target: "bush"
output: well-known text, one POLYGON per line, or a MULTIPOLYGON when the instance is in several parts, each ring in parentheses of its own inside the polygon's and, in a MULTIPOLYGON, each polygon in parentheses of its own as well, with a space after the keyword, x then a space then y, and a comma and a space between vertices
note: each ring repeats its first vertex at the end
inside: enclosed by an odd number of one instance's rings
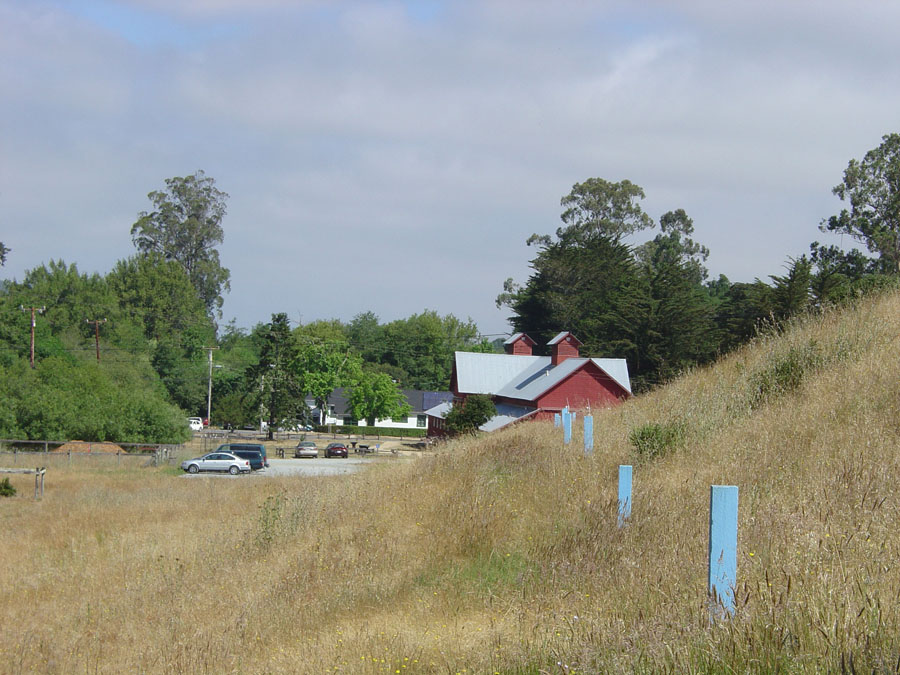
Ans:
POLYGON ((825 360, 821 350, 815 341, 811 341, 805 345, 798 347, 792 347, 784 354, 775 356, 766 368, 754 374, 750 379, 749 403, 751 408, 755 408, 771 399, 797 390, 808 374, 822 366, 825 360))
POLYGON ((16 488, 10 483, 10 479, 7 477, 0 481, 0 497, 13 497, 16 493, 16 488))
POLYGON ((676 449, 684 443, 686 429, 684 424, 679 422, 664 423, 649 423, 633 429, 629 436, 629 440, 636 450, 638 455, 642 460, 647 461, 663 456, 676 449))
POLYGON ((463 402, 455 401, 451 409, 445 417, 445 424, 448 431, 455 435, 467 433, 475 434, 480 427, 497 414, 496 408, 490 396, 479 394, 467 396, 463 402))

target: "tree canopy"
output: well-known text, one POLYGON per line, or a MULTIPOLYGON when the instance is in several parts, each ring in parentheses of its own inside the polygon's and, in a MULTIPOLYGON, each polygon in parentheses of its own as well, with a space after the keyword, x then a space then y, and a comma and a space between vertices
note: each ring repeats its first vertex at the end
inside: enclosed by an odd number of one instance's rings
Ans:
POLYGON ((230 290, 230 271, 221 266, 217 246, 224 242, 224 234, 221 223, 226 213, 227 194, 217 189, 213 178, 207 177, 201 169, 192 175, 166 179, 165 190, 149 192, 148 197, 155 208, 151 211, 142 211, 131 229, 132 241, 141 253, 159 253, 164 259, 177 261, 184 269, 210 315, 217 313, 221 316, 222 293, 230 290))
POLYGON ((496 414, 496 408, 490 396, 478 394, 468 396, 464 401, 455 401, 451 409, 445 417, 445 424, 448 431, 453 435, 466 434, 475 434, 479 428, 496 414))
POLYGON ((299 355, 299 348, 291 331, 286 313, 277 313, 272 315, 272 320, 259 331, 261 346, 259 361, 248 369, 248 384, 251 390, 255 392, 258 385, 257 401, 261 417, 267 421, 269 439, 273 439, 273 432, 284 420, 305 420, 307 415, 302 382, 296 371, 295 365, 299 355))
POLYGON ((349 388, 348 402, 354 417, 360 420, 365 420, 369 426, 373 426, 378 419, 406 417, 411 409, 403 393, 388 374, 375 372, 363 372, 349 388))
POLYGON ((862 161, 851 159, 840 183, 831 191, 843 201, 849 201, 850 209, 846 209, 822 222, 820 230, 846 234, 865 244, 870 252, 877 253, 893 274, 900 270, 900 133, 884 135, 880 145, 866 153, 862 161))

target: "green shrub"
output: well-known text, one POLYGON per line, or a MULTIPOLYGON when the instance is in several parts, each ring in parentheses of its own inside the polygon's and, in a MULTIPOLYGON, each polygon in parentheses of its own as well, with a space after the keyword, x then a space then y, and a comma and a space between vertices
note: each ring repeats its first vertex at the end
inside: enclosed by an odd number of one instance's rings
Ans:
POLYGON ((646 461, 661 457, 676 449, 683 444, 686 433, 685 424, 679 422, 663 423, 651 423, 645 424, 632 430, 629 436, 629 440, 634 447, 640 459, 646 461))
POLYGON ((749 403, 751 408, 755 408, 771 399, 797 390, 809 373, 821 367, 825 360, 821 350, 815 341, 811 341, 805 345, 798 347, 791 347, 785 354, 777 355, 773 358, 766 368, 752 375, 750 379, 749 403))
POLYGON ((0 481, 0 497, 10 497, 15 495, 16 491, 15 487, 11 484, 9 478, 7 477, 0 481))

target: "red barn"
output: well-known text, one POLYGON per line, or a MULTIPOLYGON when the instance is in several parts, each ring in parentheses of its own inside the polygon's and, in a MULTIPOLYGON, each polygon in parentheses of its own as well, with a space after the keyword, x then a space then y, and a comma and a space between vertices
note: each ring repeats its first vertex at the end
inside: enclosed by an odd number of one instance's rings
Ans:
MULTIPOLYGON (((463 400, 470 394, 484 394, 492 396, 498 415, 480 428, 486 431, 495 430, 521 419, 551 419, 566 406, 571 410, 594 409, 616 404, 632 395, 626 360, 620 359, 580 357, 579 349, 582 344, 573 334, 563 331, 547 343, 551 350, 551 356, 534 356, 531 349, 537 344, 524 333, 517 333, 505 342, 505 354, 492 354, 456 352, 450 388, 456 400, 463 400)), ((430 433, 442 434, 443 418, 451 406, 445 403, 428 411, 430 433)))

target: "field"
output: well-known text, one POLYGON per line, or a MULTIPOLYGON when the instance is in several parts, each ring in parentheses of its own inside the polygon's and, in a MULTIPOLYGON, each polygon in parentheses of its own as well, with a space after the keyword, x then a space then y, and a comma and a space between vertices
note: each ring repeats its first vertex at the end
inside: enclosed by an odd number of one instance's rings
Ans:
POLYGON ((531 423, 494 435, 452 442, 417 462, 385 462, 350 477, 247 480, 216 478, 182 479, 170 468, 63 466, 48 473, 46 498, 32 502, 33 477, 13 477, 20 495, 0 501, 0 593, 0 672, 415 673, 792 672, 895 672, 900 666, 900 507, 895 486, 900 475, 900 295, 891 294, 796 323, 785 335, 767 335, 718 363, 610 411, 594 411, 595 451, 584 458, 579 433, 568 447, 553 425, 531 423), (740 490, 737 608, 733 619, 710 625, 706 589, 709 485, 736 484, 740 490), (635 464, 633 518, 628 528, 616 527, 616 473, 621 463, 635 464), (637 429, 650 441, 639 454, 629 437, 637 429))

